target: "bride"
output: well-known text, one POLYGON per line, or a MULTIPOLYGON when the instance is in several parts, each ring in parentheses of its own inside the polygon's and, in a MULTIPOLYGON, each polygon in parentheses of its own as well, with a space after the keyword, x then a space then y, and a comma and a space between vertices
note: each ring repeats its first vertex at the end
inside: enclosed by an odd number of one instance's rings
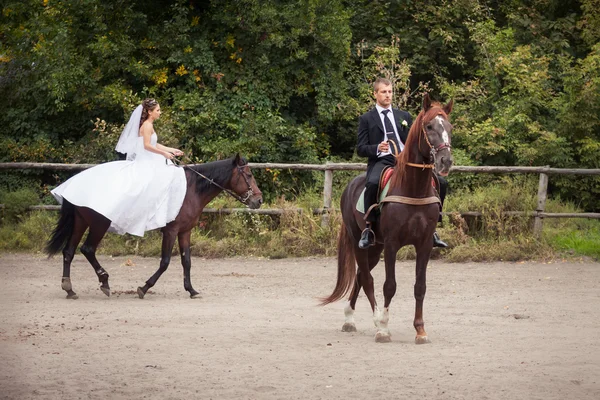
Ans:
POLYGON ((75 205, 89 208, 101 214, 111 221, 109 231, 121 234, 128 233, 142 237, 146 231, 162 227, 176 218, 183 202, 187 186, 184 170, 173 164, 171 160, 175 156, 183 155, 183 151, 159 144, 153 126, 154 121, 160 117, 161 110, 157 101, 153 99, 146 99, 135 109, 118 142, 116 151, 127 154, 126 160, 105 163, 80 172, 50 192, 61 205, 64 199, 75 205))

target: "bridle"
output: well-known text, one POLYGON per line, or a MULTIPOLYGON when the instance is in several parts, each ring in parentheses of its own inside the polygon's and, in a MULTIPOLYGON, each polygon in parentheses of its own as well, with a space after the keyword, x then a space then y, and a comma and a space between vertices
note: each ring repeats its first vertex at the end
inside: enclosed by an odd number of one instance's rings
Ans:
MULTIPOLYGON (((241 196, 229 189, 224 188, 224 187, 216 182, 212 179, 193 169, 190 165, 181 165, 181 161, 177 159, 173 158, 172 160, 177 167, 181 167, 191 171, 206 180, 211 184, 217 187, 245 205, 248 205, 247 202, 254 194, 249 179, 245 173, 244 168, 248 164, 240 165, 236 166, 238 173, 237 179, 239 182, 240 176, 243 177, 246 184, 248 188, 246 192, 241 196)), ((188 161, 192 161, 187 157, 186 157, 188 161)), ((168 160, 165 161, 168 163, 168 160)))
MULTIPOLYGON (((426 131, 425 126, 425 122, 423 122, 421 127, 421 131, 419 137, 419 149, 421 146, 421 137, 423 136, 426 142, 430 149, 430 154, 429 158, 433 162, 429 164, 421 164, 411 163, 407 162, 406 165, 418 168, 427 169, 434 169, 435 167, 436 156, 439 151, 446 149, 451 149, 450 143, 444 142, 439 145, 434 147, 429 140, 426 131)), ((437 115, 444 116, 444 113, 438 111, 437 115)))
MULTIPOLYGON (((421 136, 425 136, 425 140, 430 149, 430 154, 429 159, 434 161, 430 164, 418 164, 406 162, 405 165, 418 168, 427 169, 435 169, 436 154, 442 150, 451 148, 450 144, 446 142, 434 147, 429 140, 426 131, 424 122, 423 121, 419 135, 419 140, 418 147, 420 152, 421 146, 421 136)), ((423 197, 415 198, 406 196, 392 195, 388 195, 379 203, 397 203, 422 206, 441 202, 437 195, 435 196, 423 197)), ((366 220, 367 216, 371 209, 369 209, 363 218, 366 220)), ((433 175, 438 182, 439 187, 439 181, 437 175, 433 173, 433 175)), ((443 112, 438 112, 438 115, 446 116, 443 112)))

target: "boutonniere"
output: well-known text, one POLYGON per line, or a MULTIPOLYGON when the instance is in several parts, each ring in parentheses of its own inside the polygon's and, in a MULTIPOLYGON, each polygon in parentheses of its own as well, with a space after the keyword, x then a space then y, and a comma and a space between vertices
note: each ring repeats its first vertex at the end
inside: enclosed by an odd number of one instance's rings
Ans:
POLYGON ((407 121, 405 120, 404 119, 401 123, 401 124, 403 127, 407 127, 408 125, 407 121))

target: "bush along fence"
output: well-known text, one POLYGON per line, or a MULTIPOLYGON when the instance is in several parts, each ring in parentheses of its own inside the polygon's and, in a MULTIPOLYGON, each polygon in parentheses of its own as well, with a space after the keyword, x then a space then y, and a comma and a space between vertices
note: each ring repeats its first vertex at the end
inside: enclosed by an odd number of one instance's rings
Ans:
MULTIPOLYGON (((528 216, 534 218, 534 237, 539 237, 542 231, 544 218, 585 218, 600 219, 600 213, 583 212, 579 213, 545 213, 549 175, 600 175, 600 169, 568 169, 544 167, 498 166, 452 166, 450 173, 468 173, 515 174, 539 174, 537 206, 535 211, 514 211, 504 212, 508 215, 528 216)), ((366 164, 358 163, 328 163, 322 164, 296 164, 274 163, 249 163, 250 167, 256 169, 305 170, 324 171, 323 202, 323 207, 311 210, 315 214, 321 214, 321 224, 326 227, 329 223, 329 214, 332 209, 333 175, 334 171, 366 171, 366 164)), ((15 163, 0 163, 0 169, 36 169, 60 171, 80 171, 92 167, 97 164, 70 164, 17 162, 15 163)), ((273 209, 223 208, 219 209, 211 208, 205 208, 203 212, 227 214, 241 212, 268 215, 278 215, 292 211, 302 212, 301 208, 293 210, 273 209)), ((43 205, 29 207, 33 210, 60 210, 60 206, 43 205)), ((482 212, 462 212, 460 216, 481 216, 482 212)))

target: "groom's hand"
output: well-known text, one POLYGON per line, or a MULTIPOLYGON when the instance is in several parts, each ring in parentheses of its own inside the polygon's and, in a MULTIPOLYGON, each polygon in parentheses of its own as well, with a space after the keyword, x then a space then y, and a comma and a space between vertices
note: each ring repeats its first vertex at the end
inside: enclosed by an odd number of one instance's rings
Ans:
POLYGON ((378 151, 383 152, 388 152, 389 150, 389 143, 386 141, 382 142, 378 145, 378 151))

